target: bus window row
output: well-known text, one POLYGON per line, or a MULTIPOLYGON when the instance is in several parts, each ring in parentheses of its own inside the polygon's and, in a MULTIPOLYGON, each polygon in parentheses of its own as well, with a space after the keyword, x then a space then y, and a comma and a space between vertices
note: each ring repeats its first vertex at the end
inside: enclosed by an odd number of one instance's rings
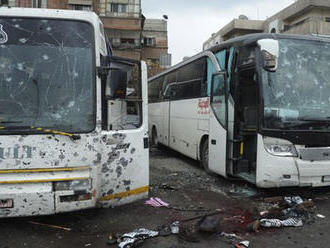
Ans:
POLYGON ((159 77, 149 82, 149 89, 148 87, 149 95, 149 103, 164 101, 173 100, 178 100, 196 98, 203 97, 207 95, 207 61, 206 56, 195 61, 185 65, 176 70, 170 72, 164 76, 159 77))

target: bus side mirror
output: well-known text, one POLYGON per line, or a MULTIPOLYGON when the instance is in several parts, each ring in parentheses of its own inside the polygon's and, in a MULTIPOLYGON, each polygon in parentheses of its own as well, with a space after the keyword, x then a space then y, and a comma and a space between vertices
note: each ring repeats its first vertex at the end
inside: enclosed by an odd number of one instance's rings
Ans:
POLYGON ((263 68, 267 71, 271 72, 275 72, 277 69, 278 65, 279 49, 279 45, 278 40, 270 39, 263 39, 258 41, 258 44, 260 48, 262 56, 263 64, 263 68))
POLYGON ((109 84, 110 92, 108 96, 112 99, 122 99, 126 98, 126 94, 128 82, 128 75, 126 71, 120 70, 116 70, 116 69, 110 71, 110 80, 109 84))
POLYGON ((276 57, 272 54, 267 51, 263 50, 262 52, 263 60, 263 68, 267 71, 271 72, 275 72, 277 68, 277 61, 278 61, 276 57))

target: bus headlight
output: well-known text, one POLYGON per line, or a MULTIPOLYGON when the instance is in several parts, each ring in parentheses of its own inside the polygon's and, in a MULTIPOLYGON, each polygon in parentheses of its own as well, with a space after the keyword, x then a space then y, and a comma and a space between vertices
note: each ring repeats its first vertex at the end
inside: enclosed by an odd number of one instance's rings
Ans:
POLYGON ((69 190, 76 191, 90 190, 92 188, 91 181, 90 179, 86 180, 78 180, 68 181, 58 182, 54 183, 55 192, 56 191, 65 191, 69 190))
POLYGON ((272 138, 264 137, 264 146, 266 151, 271 154, 276 156, 289 157, 297 157, 298 155, 297 151, 294 145, 288 141, 285 140, 272 138))

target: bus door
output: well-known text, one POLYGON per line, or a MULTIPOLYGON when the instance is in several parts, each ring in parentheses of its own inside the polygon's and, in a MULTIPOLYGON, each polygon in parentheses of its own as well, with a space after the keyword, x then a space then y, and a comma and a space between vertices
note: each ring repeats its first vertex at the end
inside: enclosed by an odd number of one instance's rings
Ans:
POLYGON ((208 163, 209 167, 209 170, 226 177, 226 158, 227 136, 227 96, 226 92, 227 92, 226 76, 225 72, 219 72, 212 75, 211 92, 211 108, 209 122, 209 159, 208 163))

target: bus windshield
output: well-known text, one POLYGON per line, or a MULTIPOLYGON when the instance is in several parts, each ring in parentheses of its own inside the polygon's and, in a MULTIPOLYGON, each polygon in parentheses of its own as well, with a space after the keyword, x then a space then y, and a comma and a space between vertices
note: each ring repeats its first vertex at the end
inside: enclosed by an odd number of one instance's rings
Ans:
POLYGON ((13 132, 25 132, 34 130, 27 128, 32 126, 70 132, 88 132, 93 130, 95 126, 95 66, 93 61, 94 55, 93 26, 84 22, 53 19, 19 18, 0 18, 0 25, 0 133, 13 132))
POLYGON ((319 130, 330 131, 330 110, 329 106, 330 102, 330 43, 316 41, 281 39, 279 41, 279 49, 278 66, 275 72, 269 72, 263 69, 262 76, 263 84, 264 114, 263 127, 269 129, 319 130))

